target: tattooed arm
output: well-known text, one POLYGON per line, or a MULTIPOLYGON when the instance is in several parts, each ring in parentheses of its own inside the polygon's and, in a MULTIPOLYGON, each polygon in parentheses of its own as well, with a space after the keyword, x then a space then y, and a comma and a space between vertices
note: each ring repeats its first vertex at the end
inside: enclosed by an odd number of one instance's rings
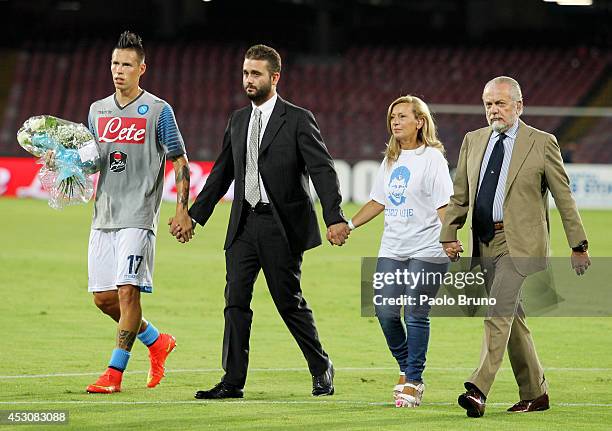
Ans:
POLYGON ((170 231, 181 243, 188 242, 192 237, 194 233, 194 225, 192 220, 188 213, 190 182, 189 164, 186 156, 182 155, 172 160, 175 173, 175 178, 177 193, 177 200, 175 216, 169 220, 170 231))

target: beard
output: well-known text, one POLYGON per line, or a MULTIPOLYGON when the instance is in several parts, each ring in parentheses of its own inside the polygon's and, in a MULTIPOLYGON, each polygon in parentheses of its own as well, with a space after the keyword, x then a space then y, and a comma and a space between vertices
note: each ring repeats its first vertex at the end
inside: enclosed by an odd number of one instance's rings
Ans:
MULTIPOLYGON (((269 96, 271 92, 272 86, 272 81, 270 80, 266 85, 262 85, 260 88, 256 88, 256 91, 253 93, 247 93, 247 97, 253 102, 258 105, 265 101, 269 96)), ((255 88, 254 86, 250 88, 255 88)), ((245 87, 245 92, 247 89, 245 87)))
POLYGON ((494 131, 498 133, 502 133, 508 130, 510 126, 500 121, 494 121, 490 123, 490 124, 494 131))
POLYGON ((516 115, 510 115, 505 121, 499 120, 494 121, 487 119, 488 123, 496 133, 505 133, 512 125, 516 123, 519 117, 516 115))

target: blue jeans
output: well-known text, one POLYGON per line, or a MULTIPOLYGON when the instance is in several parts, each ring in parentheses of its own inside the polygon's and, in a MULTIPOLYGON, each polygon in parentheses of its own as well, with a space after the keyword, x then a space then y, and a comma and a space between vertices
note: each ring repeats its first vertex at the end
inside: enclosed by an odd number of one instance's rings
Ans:
POLYGON ((409 297, 414 298, 412 303, 404 306, 404 325, 401 318, 401 305, 380 304, 375 306, 377 316, 389 348, 401 371, 405 373, 407 380, 422 382, 422 374, 425 366, 430 330, 429 314, 431 307, 427 302, 423 300, 423 295, 433 299, 437 294, 441 280, 448 269, 448 263, 441 259, 439 264, 413 259, 402 261, 386 258, 378 258, 376 273, 391 273, 395 275, 398 269, 401 273, 401 279, 385 285, 375 294, 380 294, 385 299, 392 298, 409 297))

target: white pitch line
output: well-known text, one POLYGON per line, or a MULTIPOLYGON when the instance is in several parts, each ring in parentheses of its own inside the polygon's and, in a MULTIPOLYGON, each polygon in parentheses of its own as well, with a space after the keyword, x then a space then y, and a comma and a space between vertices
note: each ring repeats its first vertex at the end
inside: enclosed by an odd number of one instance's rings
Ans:
MULTIPOLYGON (((285 401, 279 400, 180 400, 158 401, 121 401, 99 400, 73 400, 71 401, 0 401, 0 405, 182 405, 205 404, 219 404, 217 405, 232 404, 295 405, 355 405, 378 406, 388 406, 393 404, 389 402, 374 402, 358 400, 322 400, 318 401, 300 400, 285 401)), ((561 407, 595 407, 612 408, 612 403, 551 403, 552 406, 561 407)), ((449 402, 430 402, 423 406, 453 406, 457 403, 449 402)), ((503 402, 487 403, 488 406, 505 407, 515 402, 503 402)))
MULTIPOLYGON (((26 375, 0 375, 0 380, 39 378, 68 377, 72 377, 95 376, 101 374, 98 372, 83 372, 81 373, 59 373, 26 375)), ((551 367, 543 369, 546 371, 561 372, 612 372, 612 368, 585 368, 563 367, 551 367)), ((397 367, 343 367, 341 368, 336 368, 336 371, 359 372, 386 371, 397 371, 397 367)), ((299 368, 253 368, 248 371, 252 372, 309 372, 308 368, 299 368)), ((176 370, 167 369, 166 373, 212 373, 217 372, 222 373, 223 369, 213 368, 205 368, 201 369, 174 369, 176 370)), ((427 367, 428 370, 435 371, 443 371, 458 372, 473 371, 474 367, 427 367)), ((148 370, 134 370, 132 371, 126 371, 126 374, 147 374, 148 370)), ((511 370, 509 368, 501 368, 501 371, 511 370)))

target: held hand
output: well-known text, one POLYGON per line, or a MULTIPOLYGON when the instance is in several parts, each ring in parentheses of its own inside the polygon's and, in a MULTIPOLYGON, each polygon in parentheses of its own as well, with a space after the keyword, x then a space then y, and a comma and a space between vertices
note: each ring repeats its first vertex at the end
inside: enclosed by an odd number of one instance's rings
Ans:
POLYGON ((345 243, 347 239, 350 234, 350 230, 346 222, 342 222, 336 224, 330 225, 327 230, 326 238, 330 243, 332 245, 336 245, 341 246, 345 243))
POLYGON ((180 224, 179 224, 177 220, 175 220, 176 216, 175 217, 171 217, 168 222, 170 234, 178 239, 181 235, 182 233, 182 229, 180 224))
POLYGON ((170 218, 168 222, 170 234, 177 238, 178 241, 182 243, 188 242, 193 236, 195 234, 194 229, 195 227, 191 218, 187 212, 177 214, 175 217, 170 218))
POLYGON ((176 238, 179 242, 183 243, 186 242, 182 239, 180 226, 174 221, 174 217, 170 217, 168 221, 169 229, 169 233, 176 238))
POLYGON ((591 264, 590 258, 588 252, 580 252, 572 251, 571 256, 571 264, 577 275, 583 275, 591 264))
POLYGON ((336 244, 332 238, 332 231, 329 227, 326 232, 326 238, 330 244, 331 246, 336 245, 336 244))
POLYGON ((464 252, 461 241, 457 240, 458 241, 447 242, 443 243, 442 246, 447 255, 452 262, 458 261, 460 257, 460 253, 464 252))

